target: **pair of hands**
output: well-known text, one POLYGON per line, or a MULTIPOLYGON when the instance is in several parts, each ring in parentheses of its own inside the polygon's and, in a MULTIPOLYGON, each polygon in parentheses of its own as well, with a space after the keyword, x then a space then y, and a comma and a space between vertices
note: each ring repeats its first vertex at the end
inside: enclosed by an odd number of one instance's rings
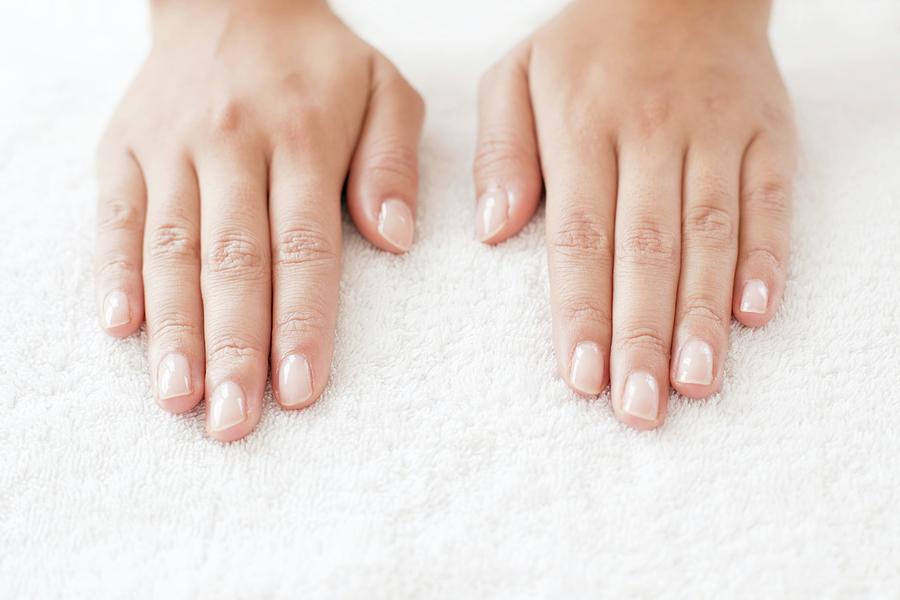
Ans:
MULTIPOLYGON (((383 56, 355 36, 320 0, 205 1, 154 5, 154 48, 111 123, 98 151, 97 299, 103 326, 112 336, 130 336, 146 319, 155 396, 163 409, 183 413, 207 398, 207 430, 213 438, 228 442, 246 436, 259 422, 269 365, 276 399, 286 409, 306 408, 323 392, 330 371, 340 275, 342 190, 356 228, 375 246, 401 255, 413 244, 417 187, 417 146, 425 111, 421 97, 383 56)), ((759 0, 577 0, 493 67, 482 79, 475 169, 477 238, 495 245, 518 232, 531 218, 545 189, 554 343, 561 373, 575 392, 592 397, 610 385, 614 409, 620 420, 642 430, 663 423, 670 382, 682 394, 700 399, 720 389, 732 313, 745 326, 762 326, 774 315, 784 288, 794 141, 789 102, 767 40, 768 2, 759 0)))

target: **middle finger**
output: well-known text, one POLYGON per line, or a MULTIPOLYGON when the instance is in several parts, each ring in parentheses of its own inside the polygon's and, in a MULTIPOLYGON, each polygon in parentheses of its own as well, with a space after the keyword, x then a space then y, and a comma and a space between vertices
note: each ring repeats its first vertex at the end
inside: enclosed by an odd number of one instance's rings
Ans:
POLYGON ((622 140, 619 157, 619 186, 615 232, 613 319, 613 339, 611 353, 611 390, 615 411, 623 422, 640 429, 655 428, 663 422, 668 398, 668 369, 679 268, 680 246, 680 208, 683 149, 668 136, 657 134, 643 139, 622 140))

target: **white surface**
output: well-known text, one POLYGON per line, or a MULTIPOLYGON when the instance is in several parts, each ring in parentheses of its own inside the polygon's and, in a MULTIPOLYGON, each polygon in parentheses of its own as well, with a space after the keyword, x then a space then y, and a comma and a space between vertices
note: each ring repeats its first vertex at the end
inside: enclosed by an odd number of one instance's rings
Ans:
POLYGON ((198 416, 168 417, 150 399, 143 339, 107 340, 95 324, 91 268, 93 228, 92 150, 97 136, 142 55, 146 42, 142 3, 90 0, 72 2, 0 2, 0 549, 0 597, 235 598, 822 598, 897 597, 900 584, 900 133, 900 6, 895 2, 790 2, 779 9, 773 35, 795 102, 804 152, 797 190, 794 263, 784 311, 770 327, 758 332, 735 328, 724 393, 706 404, 673 399, 668 425, 658 433, 638 434, 616 424, 606 400, 578 401, 553 374, 541 215, 521 236, 494 250, 472 242, 473 192, 469 176, 474 134, 474 84, 483 68, 554 9, 552 1, 341 1, 339 9, 362 34, 392 57, 429 100, 417 246, 407 259, 374 251, 347 224, 343 296, 332 385, 315 409, 292 415, 268 407, 257 434, 228 447, 207 440, 198 416))

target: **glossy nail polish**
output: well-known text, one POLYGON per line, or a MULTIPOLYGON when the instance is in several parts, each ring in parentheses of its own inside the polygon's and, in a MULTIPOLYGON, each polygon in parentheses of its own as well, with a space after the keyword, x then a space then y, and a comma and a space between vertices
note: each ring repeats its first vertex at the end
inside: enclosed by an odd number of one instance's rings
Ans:
POLYGON ((638 371, 631 374, 626 380, 622 403, 622 410, 626 413, 638 418, 649 421, 654 421, 658 418, 659 402, 659 389, 656 379, 648 373, 642 371, 638 371))
POLYGON ((570 380, 573 388, 586 395, 598 395, 602 391, 603 371, 604 367, 602 354, 598 345, 594 342, 581 342, 576 345, 572 358, 570 380))
POLYGON ((709 385, 713 380, 713 355, 711 346, 700 339, 691 339, 683 345, 679 354, 679 360, 675 378, 678 382, 686 384, 709 385))
POLYGON ((127 324, 130 320, 130 311, 128 299, 125 293, 119 290, 111 291, 105 298, 103 307, 104 321, 105 328, 111 329, 127 324))
POLYGON ((379 234, 390 244, 399 251, 404 252, 408 251, 413 242, 414 234, 414 218, 411 210, 405 202, 397 199, 388 199, 383 202, 380 209, 378 224, 379 234))
POLYGON ((494 237, 505 225, 508 219, 509 203, 507 192, 501 189, 492 189, 482 195, 477 204, 476 211, 476 235, 479 241, 486 241, 494 237))
POLYGON ((157 378, 157 388, 158 398, 162 401, 189 395, 192 393, 192 383, 189 362, 184 355, 177 353, 172 353, 165 356, 159 364, 157 378))
POLYGON ((227 381, 220 384, 215 390, 210 398, 209 413, 210 431, 218 432, 226 430, 245 421, 247 417, 246 401, 242 389, 235 383, 227 381))
POLYGON ((294 354, 284 358, 280 364, 278 376, 278 399, 284 407, 291 407, 304 405, 310 401, 313 393, 311 371, 308 361, 301 355, 294 354))
POLYGON ((764 314, 767 312, 768 298, 768 289, 766 285, 762 280, 756 279, 751 279, 746 282, 743 290, 740 308, 741 312, 759 314, 764 314))

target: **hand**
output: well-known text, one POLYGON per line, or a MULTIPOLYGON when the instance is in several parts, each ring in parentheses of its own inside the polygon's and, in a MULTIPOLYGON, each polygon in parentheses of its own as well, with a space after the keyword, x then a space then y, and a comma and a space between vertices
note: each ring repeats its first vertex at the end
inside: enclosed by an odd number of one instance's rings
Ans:
POLYGON ((417 183, 417 145, 423 118, 423 101, 385 58, 361 41, 318 0, 211 1, 155 4, 153 49, 111 123, 98 151, 97 299, 104 328, 114 337, 135 333, 146 316, 155 395, 162 408, 176 413, 190 410, 206 395, 208 434, 224 442, 244 437, 259 421, 271 352, 273 389, 283 408, 305 408, 321 394, 329 377, 338 295, 341 242, 341 193, 346 179, 349 212, 360 232, 377 247, 399 254, 412 244, 417 183))
POLYGON ((757 328, 772 319, 783 295, 789 240, 789 209, 794 163, 794 136, 789 102, 767 40, 768 2, 735 0, 579 0, 510 53, 484 76, 480 96, 480 122, 474 175, 479 198, 476 231, 482 242, 498 243, 519 231, 534 213, 544 184, 554 342, 561 372, 575 391, 591 397, 610 385, 614 411, 623 422, 640 429, 656 428, 665 419, 669 380, 679 393, 699 399, 720 390, 732 313, 743 324, 757 328))

